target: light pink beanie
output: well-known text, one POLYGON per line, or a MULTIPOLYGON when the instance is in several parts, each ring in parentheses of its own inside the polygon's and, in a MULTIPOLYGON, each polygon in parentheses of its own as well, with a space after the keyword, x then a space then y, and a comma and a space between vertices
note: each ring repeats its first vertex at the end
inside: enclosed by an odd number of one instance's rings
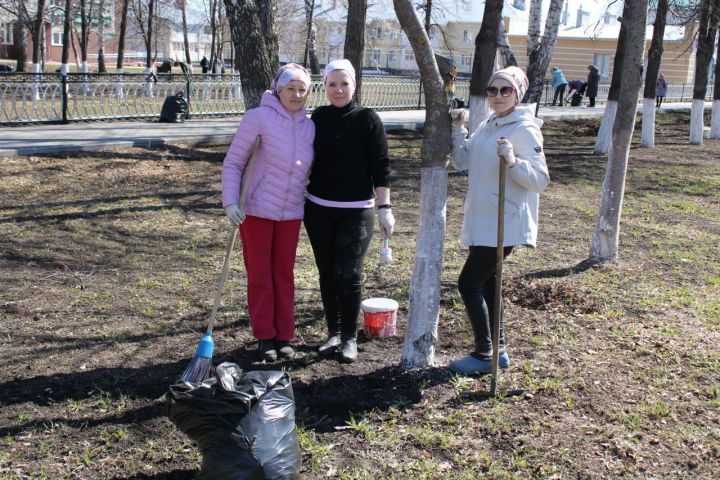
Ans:
POLYGON ((491 77, 488 83, 489 86, 495 79, 503 79, 509 82, 514 87, 517 93, 518 102, 521 102, 529 86, 529 81, 523 70, 515 66, 512 66, 496 71, 491 77))

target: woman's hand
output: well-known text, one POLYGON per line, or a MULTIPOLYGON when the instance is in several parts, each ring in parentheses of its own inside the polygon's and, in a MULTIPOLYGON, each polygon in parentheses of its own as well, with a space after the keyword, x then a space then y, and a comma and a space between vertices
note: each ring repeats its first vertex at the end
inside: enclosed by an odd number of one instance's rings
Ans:
POLYGON ((505 137, 502 137, 497 140, 497 155, 505 161, 505 165, 510 168, 514 167, 517 162, 515 157, 512 143, 505 137))
POLYGON ((380 226, 381 233, 382 233, 384 238, 390 238, 393 232, 395 221, 391 208, 379 208, 378 211, 378 219, 380 226))
POLYGON ((225 207, 225 212, 230 224, 235 226, 240 225, 244 221, 246 216, 243 208, 242 208, 237 204, 232 204, 225 207))
POLYGON ((457 109, 452 109, 448 112, 451 118, 451 126, 454 128, 460 128, 464 125, 467 115, 466 111, 462 107, 457 109))

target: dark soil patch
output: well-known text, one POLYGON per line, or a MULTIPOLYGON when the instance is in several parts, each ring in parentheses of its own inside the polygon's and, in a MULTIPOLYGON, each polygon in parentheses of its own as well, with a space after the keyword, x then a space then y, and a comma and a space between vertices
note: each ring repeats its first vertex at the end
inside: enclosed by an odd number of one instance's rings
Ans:
MULTIPOLYGON (((542 197, 538 249, 517 249, 507 258, 504 273, 511 367, 500 375, 500 397, 488 399, 489 378, 467 379, 451 376, 444 365, 471 350, 471 335, 455 283, 467 253, 458 241, 467 176, 451 172, 448 185, 447 226, 435 366, 407 372, 399 367, 407 318, 419 212, 421 134, 407 130, 389 135, 393 166, 393 201, 398 230, 392 241, 394 263, 380 267, 375 239, 366 264, 365 296, 388 296, 399 300, 398 336, 380 340, 360 337, 360 361, 349 365, 315 354, 326 334, 312 253, 303 231, 298 251, 296 274, 297 358, 274 364, 258 363, 247 315, 241 252, 236 252, 215 331, 215 362, 234 361, 246 370, 286 369, 293 379, 303 459, 301 478, 473 479, 478 478, 715 478, 720 470, 720 266, 719 239, 720 144, 713 140, 696 147, 687 146, 687 115, 658 115, 657 149, 631 148, 617 264, 593 266, 586 263, 607 158, 591 155, 598 121, 548 122, 543 128, 552 183, 542 197)), ((3 159, 0 191, 0 478, 191 479, 201 460, 196 447, 168 421, 156 402, 189 363, 209 315, 228 231, 219 200, 219 172, 226 148, 178 145, 152 150, 139 148, 3 159)))

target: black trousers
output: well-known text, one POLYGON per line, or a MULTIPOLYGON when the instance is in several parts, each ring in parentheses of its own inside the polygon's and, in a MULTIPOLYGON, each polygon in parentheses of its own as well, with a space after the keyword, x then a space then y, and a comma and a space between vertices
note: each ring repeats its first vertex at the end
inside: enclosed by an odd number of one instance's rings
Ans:
POLYGON ((564 84, 557 87, 556 87, 552 104, 553 106, 557 103, 561 106, 563 106, 564 98, 564 93, 566 86, 566 84, 564 84))
MULTIPOLYGON (((475 347, 474 354, 482 359, 490 359, 493 351, 492 344, 492 328, 494 324, 494 307, 496 272, 496 255, 497 249, 493 247, 471 246, 464 266, 458 279, 458 288, 464 303, 473 330, 475 347)), ((504 320, 501 310, 500 324, 499 349, 501 353, 505 351, 505 344, 504 320)), ((504 247, 504 258, 511 253, 513 246, 504 247)))
POLYGON ((321 296, 330 337, 340 333, 343 340, 356 339, 362 290, 363 262, 373 235, 375 216, 373 208, 348 209, 321 206, 306 200, 305 205, 304 222, 319 272, 321 296))

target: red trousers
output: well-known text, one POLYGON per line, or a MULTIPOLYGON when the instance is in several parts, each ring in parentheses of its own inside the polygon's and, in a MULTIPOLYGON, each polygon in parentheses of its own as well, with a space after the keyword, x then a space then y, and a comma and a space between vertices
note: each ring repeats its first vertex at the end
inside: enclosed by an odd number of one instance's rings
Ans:
POLYGON ((247 273, 248 293, 248 308, 254 336, 260 340, 293 340, 295 330, 294 303, 294 267, 301 220, 276 221, 248 215, 240 226, 240 232, 242 240, 244 261, 247 273))

